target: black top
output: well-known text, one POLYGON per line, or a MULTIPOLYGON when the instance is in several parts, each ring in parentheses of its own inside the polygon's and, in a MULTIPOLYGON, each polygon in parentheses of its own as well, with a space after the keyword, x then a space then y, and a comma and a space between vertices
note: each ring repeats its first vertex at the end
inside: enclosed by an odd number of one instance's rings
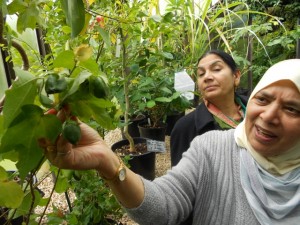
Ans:
MULTIPOLYGON (((212 114, 208 110, 204 104, 199 104, 194 111, 179 119, 176 123, 172 131, 170 139, 171 159, 171 165, 174 166, 179 162, 181 158, 183 153, 189 148, 191 142, 196 136, 204 133, 211 130, 222 130, 222 129, 215 120, 212 114)), ((249 97, 238 95, 242 103, 246 106, 248 98, 249 97)))

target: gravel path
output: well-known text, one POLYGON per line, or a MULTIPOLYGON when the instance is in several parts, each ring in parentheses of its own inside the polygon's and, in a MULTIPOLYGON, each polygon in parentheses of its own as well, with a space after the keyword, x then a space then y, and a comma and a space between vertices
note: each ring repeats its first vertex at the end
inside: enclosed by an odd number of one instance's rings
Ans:
MULTIPOLYGON (((170 140, 169 136, 166 136, 166 153, 158 153, 156 156, 156 176, 160 176, 166 173, 167 170, 170 169, 170 149, 169 140, 170 140)), ((69 209, 65 194, 66 193, 62 194, 54 193, 52 198, 52 202, 50 204, 62 210, 62 212, 66 212, 69 209)), ((45 194, 45 198, 50 196, 51 191, 53 187, 53 183, 51 174, 45 178, 44 179, 39 186, 39 187, 45 194)), ((122 139, 120 129, 115 129, 117 130, 111 131, 104 138, 106 142, 110 145, 122 139)), ((125 214, 121 221, 123 225, 138 225, 138 224, 129 219, 125 214)), ((73 193, 69 191, 68 196, 70 198, 71 202, 73 201, 75 197, 73 193)), ((43 207, 39 207, 36 209, 36 213, 41 214, 44 209, 43 207)), ((52 212, 52 207, 48 207, 47 212, 48 213, 52 212)))

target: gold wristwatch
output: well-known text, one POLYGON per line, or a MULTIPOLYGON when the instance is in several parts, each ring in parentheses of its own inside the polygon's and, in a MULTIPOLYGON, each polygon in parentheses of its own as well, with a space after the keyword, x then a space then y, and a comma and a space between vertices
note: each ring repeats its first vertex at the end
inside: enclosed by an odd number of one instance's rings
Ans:
POLYGON ((101 177, 106 181, 114 181, 118 179, 120 181, 124 181, 126 177, 126 168, 124 164, 122 159, 121 158, 118 154, 116 154, 119 160, 120 164, 118 168, 114 177, 109 179, 105 177, 100 174, 101 177))

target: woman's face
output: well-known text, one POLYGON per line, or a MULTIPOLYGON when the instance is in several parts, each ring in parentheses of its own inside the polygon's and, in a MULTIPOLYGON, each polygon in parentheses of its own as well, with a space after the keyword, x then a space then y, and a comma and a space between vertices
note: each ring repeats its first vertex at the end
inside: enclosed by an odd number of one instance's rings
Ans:
POLYGON ((245 125, 248 140, 255 151, 266 157, 272 156, 276 156, 286 151, 299 142, 300 134, 300 94, 297 88, 291 81, 285 80, 281 80, 270 85, 256 93, 252 99, 248 101, 245 125))
POLYGON ((214 99, 222 97, 223 98, 228 95, 233 96, 234 94, 234 90, 235 86, 238 86, 240 79, 240 73, 239 71, 234 74, 231 68, 218 56, 214 54, 210 54, 201 59, 198 64, 197 74, 198 78, 197 83, 198 81, 198 86, 202 95, 205 99, 209 101, 213 101, 214 99))

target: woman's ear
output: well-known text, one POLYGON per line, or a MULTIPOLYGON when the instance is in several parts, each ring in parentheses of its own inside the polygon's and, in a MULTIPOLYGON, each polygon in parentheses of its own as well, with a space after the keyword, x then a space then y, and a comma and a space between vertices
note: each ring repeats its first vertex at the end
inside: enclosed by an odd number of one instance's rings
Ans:
POLYGON ((235 71, 234 76, 234 86, 237 87, 238 87, 239 83, 240 85, 240 80, 241 74, 240 70, 236 70, 238 71, 235 71))

